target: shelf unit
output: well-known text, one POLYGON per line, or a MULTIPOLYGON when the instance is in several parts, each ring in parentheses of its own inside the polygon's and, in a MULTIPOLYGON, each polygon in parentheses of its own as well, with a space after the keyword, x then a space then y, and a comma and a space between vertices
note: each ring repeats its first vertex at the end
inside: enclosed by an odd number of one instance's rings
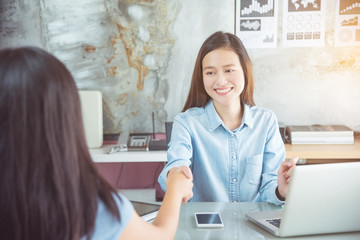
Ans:
POLYGON ((327 163, 345 162, 354 161, 360 161, 360 138, 356 136, 354 144, 339 144, 335 145, 331 144, 327 145, 318 145, 314 144, 304 145, 299 145, 285 144, 286 154, 286 158, 291 158, 296 156, 302 159, 306 159, 306 164, 327 163))
POLYGON ((89 149, 90 151, 91 156, 94 162, 99 163, 113 163, 120 162, 118 163, 140 162, 167 162, 167 156, 166 151, 133 151, 121 152, 110 154, 108 154, 109 150, 115 145, 105 145, 100 148, 89 149))
MULTIPOLYGON (((354 143, 355 144, 323 145, 299 145, 285 144, 286 154, 287 159, 297 156, 298 157, 306 160, 306 164, 321 163, 346 162, 347 161, 360 161, 360 137, 356 137, 354 143)), ((94 162, 99 163, 131 162, 167 162, 167 158, 166 151, 144 151, 122 152, 111 154, 107 154, 112 145, 104 145, 103 147, 95 149, 89 149, 94 162)))

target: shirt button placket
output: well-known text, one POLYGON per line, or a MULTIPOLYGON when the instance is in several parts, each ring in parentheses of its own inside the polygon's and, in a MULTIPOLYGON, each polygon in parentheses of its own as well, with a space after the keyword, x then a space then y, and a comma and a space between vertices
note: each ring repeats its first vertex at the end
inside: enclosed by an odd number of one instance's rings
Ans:
POLYGON ((231 178, 230 187, 230 201, 235 201, 236 199, 236 181, 237 183, 236 174, 236 158, 237 158, 235 154, 236 154, 235 149, 235 134, 232 133, 231 135, 230 142, 230 148, 231 164, 231 169, 230 174, 231 172, 230 180, 231 178))

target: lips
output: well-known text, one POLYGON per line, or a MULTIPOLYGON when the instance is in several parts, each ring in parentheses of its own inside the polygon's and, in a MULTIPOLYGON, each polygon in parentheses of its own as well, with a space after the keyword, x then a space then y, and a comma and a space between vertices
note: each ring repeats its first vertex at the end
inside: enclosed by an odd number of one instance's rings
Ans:
POLYGON ((227 87, 229 88, 218 88, 214 90, 219 94, 226 94, 232 90, 234 88, 231 87, 227 87))

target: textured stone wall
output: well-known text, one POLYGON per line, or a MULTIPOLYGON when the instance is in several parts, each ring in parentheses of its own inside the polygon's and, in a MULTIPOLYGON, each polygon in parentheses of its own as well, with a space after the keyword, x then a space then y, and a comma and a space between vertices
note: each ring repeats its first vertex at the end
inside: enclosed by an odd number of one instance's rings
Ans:
MULTIPOLYGON (((137 132, 151 132, 151 113, 155 112, 157 130, 164 131, 164 121, 171 121, 176 114, 181 111, 189 89, 193 67, 198 50, 204 40, 212 33, 219 30, 234 32, 234 0, 96 0, 1 0, 0 5, 0 48, 12 46, 33 45, 41 47, 54 54, 64 62, 73 74, 79 89, 95 89, 103 92, 104 106, 104 133, 115 133, 124 131, 137 132)), ((255 83, 255 101, 257 105, 272 109, 277 114, 279 121, 288 124, 345 124, 360 131, 360 47, 333 48, 335 0, 328 0, 327 4, 326 35, 326 46, 319 48, 283 48, 281 44, 282 5, 279 9, 278 47, 273 49, 249 49, 249 53, 254 65, 255 83)))

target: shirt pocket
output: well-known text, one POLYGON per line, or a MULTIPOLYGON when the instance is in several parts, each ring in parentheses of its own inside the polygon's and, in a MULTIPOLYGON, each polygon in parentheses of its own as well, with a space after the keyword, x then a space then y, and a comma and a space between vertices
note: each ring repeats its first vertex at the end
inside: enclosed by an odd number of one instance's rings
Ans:
POLYGON ((246 158, 246 173, 248 182, 251 184, 259 185, 260 183, 262 171, 263 154, 259 154, 257 155, 256 155, 249 157, 246 158))

